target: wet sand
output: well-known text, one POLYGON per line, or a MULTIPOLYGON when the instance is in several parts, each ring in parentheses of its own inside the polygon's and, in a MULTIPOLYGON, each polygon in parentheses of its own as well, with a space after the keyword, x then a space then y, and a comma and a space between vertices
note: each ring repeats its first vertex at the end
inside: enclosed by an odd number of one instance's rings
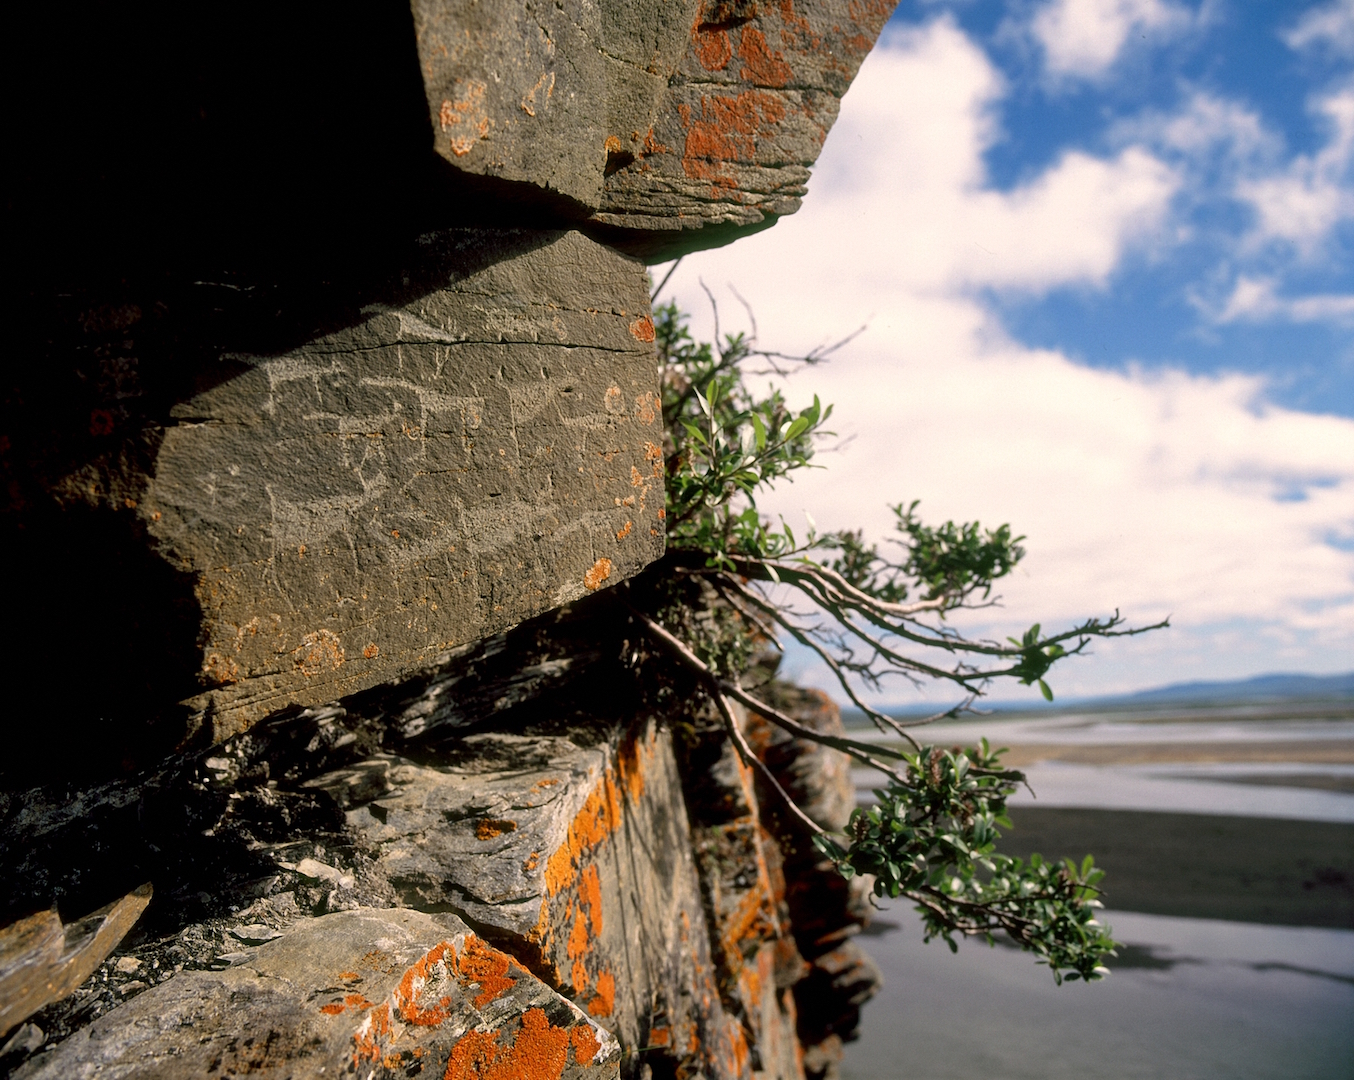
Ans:
POLYGON ((1193 763, 1279 763, 1354 764, 1354 741, 1346 739, 1299 741, 1205 742, 1074 744, 1027 744, 1011 746, 1002 758, 1003 764, 1016 769, 1041 761, 1053 760, 1092 765, 1119 765, 1193 763))
POLYGON ((1010 810, 1015 829, 1005 832, 997 850, 1025 857, 1036 851, 1048 857, 1081 857, 1092 851, 1106 872, 1104 900, 1108 908, 1152 914, 1295 926, 1354 928, 1354 825, 1218 815, 1065 808, 1020 807, 1010 810))

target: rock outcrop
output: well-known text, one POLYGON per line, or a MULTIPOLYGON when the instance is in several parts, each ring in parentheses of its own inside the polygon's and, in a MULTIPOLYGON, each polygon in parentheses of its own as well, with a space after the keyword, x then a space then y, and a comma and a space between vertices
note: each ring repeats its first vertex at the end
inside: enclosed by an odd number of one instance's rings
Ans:
MULTIPOLYGON (((481 974, 490 961, 543 1012, 550 1024, 535 1035, 509 1023, 507 1004, 484 1014, 458 1013, 432 1033, 407 1019, 382 1034, 381 1055, 410 1075, 444 1073, 467 1030, 498 1032, 498 1052, 586 1019, 616 1039, 618 1075, 794 1080, 821 1075, 853 1028, 852 1011, 875 984, 858 970, 843 980, 839 947, 866 919, 839 876, 796 877, 803 853, 752 777, 700 715, 691 726, 685 687, 654 693, 626 677, 633 649, 622 608, 601 595, 534 622, 444 665, 416 699, 376 690, 267 722, 161 772, 85 790, 73 801, 61 787, 28 791, 5 804, 0 856, 15 871, 4 892, 4 910, 17 913, 52 897, 63 909, 140 874, 156 879, 158 902, 86 985, 31 1017, 7 1056, 20 1075, 123 1076, 129 1062, 151 1061, 138 1076, 201 1076, 202 1054, 284 1076, 304 1052, 310 1076, 354 1059, 356 1030, 418 964, 446 940, 461 958, 436 977, 458 980, 473 1006, 489 984, 466 983, 467 929, 481 974), (497 710, 466 715, 435 708, 450 684, 498 702, 497 710), (384 935, 409 946, 376 977, 358 962, 384 935), (593 641, 596 657, 563 678, 549 658, 593 641), (517 680, 507 694, 498 673, 554 669, 555 677, 517 680), (344 1024, 333 1019, 353 994, 359 1008, 344 1024), (312 944, 332 932, 337 952, 312 944), (368 982, 345 984, 341 972, 356 973, 368 982)), ((851 791, 848 774, 811 765, 801 783, 809 806, 840 806, 851 791)), ((793 747, 764 755, 787 779, 796 771, 793 747)), ((808 709, 781 702, 805 719, 835 719, 816 698, 808 709)))
MULTIPOLYGON (((848 84, 889 16, 888 0, 568 0, 512 6, 441 0, 347 8, 311 5, 117 9, 80 0, 26 9, 12 28, 10 167, 4 175, 9 359, 0 382, 0 552, 6 613, 0 645, 17 682, 58 703, 39 717, 11 709, 0 767, 0 1069, 25 1076, 376 1075, 784 1079, 825 1075, 874 977, 847 939, 866 915, 709 727, 694 686, 645 674, 645 645, 616 592, 639 588, 664 550, 663 431, 646 264, 735 240, 794 211, 848 84)), ((839 765, 748 723, 749 738, 824 821, 837 821, 850 794, 839 765)), ((807 699, 784 707, 829 716, 807 699)))

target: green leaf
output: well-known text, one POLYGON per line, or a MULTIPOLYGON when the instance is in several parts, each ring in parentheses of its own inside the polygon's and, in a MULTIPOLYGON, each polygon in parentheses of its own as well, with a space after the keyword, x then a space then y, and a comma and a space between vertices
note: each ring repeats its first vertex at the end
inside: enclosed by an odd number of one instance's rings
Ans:
POLYGON ((1054 700, 1054 695, 1051 689, 1043 679, 1038 679, 1037 682, 1040 690, 1044 698, 1050 702, 1054 700))

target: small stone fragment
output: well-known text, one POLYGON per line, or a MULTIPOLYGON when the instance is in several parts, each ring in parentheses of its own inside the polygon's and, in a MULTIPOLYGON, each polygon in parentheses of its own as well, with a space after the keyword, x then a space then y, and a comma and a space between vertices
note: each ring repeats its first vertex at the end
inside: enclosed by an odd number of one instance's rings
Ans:
POLYGON ((269 941, 282 936, 282 932, 274 929, 264 924, 248 924, 232 928, 228 931, 233 937, 247 945, 254 946, 263 944, 269 941))
POLYGON ((312 880, 329 882, 341 888, 351 888, 355 881, 354 876, 343 872, 334 867, 310 858, 306 858, 288 869, 293 869, 304 877, 312 880))
POLYGON ((141 961, 134 956, 126 955, 118 958, 114 966, 115 971, 121 974, 130 974, 135 972, 141 965, 141 961))

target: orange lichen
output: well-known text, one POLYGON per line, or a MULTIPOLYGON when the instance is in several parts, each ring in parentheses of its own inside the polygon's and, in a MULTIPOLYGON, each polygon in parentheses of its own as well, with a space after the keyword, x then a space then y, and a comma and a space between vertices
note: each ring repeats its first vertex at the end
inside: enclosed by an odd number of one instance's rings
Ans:
POLYGON ((326 628, 305 635, 300 646, 292 651, 295 666, 305 677, 312 677, 328 670, 336 670, 343 664, 345 656, 339 636, 326 628))
POLYGON ((608 135, 604 142, 604 150, 609 153, 620 153, 623 147, 620 138, 615 135, 608 135))
POLYGON ((658 1027, 650 1030, 649 1043, 653 1046, 668 1046, 671 1038, 671 1029, 667 1027, 658 1027))
POLYGON ((650 464, 653 475, 657 477, 662 474, 664 458, 663 449, 653 442, 646 441, 644 448, 645 458, 650 464))
POLYGON ((574 1051, 575 1062, 580 1065, 587 1066, 593 1061, 601 1046, 591 1028, 586 1025, 579 1025, 572 1029, 570 1036, 574 1051))
POLYGON ((383 1004, 368 1011, 362 1024, 354 1034, 355 1049, 353 1059, 353 1063, 356 1068, 362 1060, 379 1061, 383 1056, 379 1042, 391 1033, 390 1008, 388 1004, 383 1004))
POLYGON ((466 935, 458 969, 463 981, 467 980, 479 984, 480 992, 471 1002, 477 1008, 482 1008, 513 987, 517 981, 507 975, 512 960, 504 953, 488 945, 475 935, 466 935))
POLYGON ((664 508, 660 508, 656 511, 656 515, 659 520, 665 520, 666 512, 664 508))
POLYGON ((471 1031, 459 1040, 452 1051, 443 1080, 559 1080, 567 1063, 570 1029, 552 1026, 541 1008, 531 1008, 524 1015, 514 1040, 507 1048, 499 1046, 499 1033, 471 1031))
POLYGON ((655 328, 651 316, 644 315, 632 322, 629 327, 630 333, 639 341, 648 343, 655 341, 655 328))
POLYGON ((573 926, 566 945, 566 953, 569 959, 577 961, 588 952, 590 944, 586 919, 581 911, 576 914, 573 926))
POLYGON ((600 877, 596 864, 589 864, 582 872, 579 891, 582 904, 588 908, 588 918, 591 934, 595 938, 601 936, 603 924, 603 915, 600 877))
POLYGON ((338 1015, 344 1013, 346 1006, 341 1002, 334 1002, 322 1006, 320 1011, 327 1015, 338 1015))
POLYGON ((725 163, 754 161, 757 137, 767 129, 783 121, 787 111, 786 102, 778 95, 759 90, 749 90, 735 96, 723 95, 702 96, 699 116, 689 105, 678 105, 678 114, 687 133, 683 154, 683 169, 688 177, 710 181, 716 184, 733 185, 733 180, 722 171, 725 163))
POLYGON ((726 67, 732 57, 732 49, 727 31, 723 29, 702 27, 698 21, 692 32, 692 49, 697 59, 707 71, 719 71, 726 67))
POLYGON ((524 872, 529 873, 534 871, 539 864, 540 852, 531 852, 528 857, 524 862, 522 868, 524 872))
POLYGON ((509 832, 516 831, 517 823, 513 821, 504 819, 482 818, 477 823, 475 829, 476 838, 482 841, 490 840, 509 832))
POLYGON ((616 536, 618 541, 623 540, 629 535, 633 527, 633 521, 627 521, 623 527, 617 531, 616 536))
POLYGON ((597 994, 588 1004, 587 1011, 592 1016, 602 1018, 611 1016, 614 1009, 615 995, 616 990, 614 977, 610 972, 604 971, 599 976, 597 980, 597 994))
POLYGON ((612 561, 605 557, 599 557, 591 569, 584 574, 584 586, 590 590, 596 590, 610 576, 612 568, 612 561))
POLYGON ((425 1007, 420 1000, 428 984, 440 982, 455 968, 456 954, 452 943, 444 941, 435 947, 405 972, 393 995, 396 1011, 405 1022, 419 1026, 438 1027, 447 1017, 451 1002, 449 997, 438 997, 432 1006, 425 1007))
POLYGON ((374 643, 369 643, 364 647, 362 655, 367 659, 372 659, 379 655, 379 647, 374 643))
POLYGON ((339 979, 346 981, 360 980, 362 977, 359 973, 351 971, 347 971, 339 973, 339 979))
POLYGON ((477 140, 485 138, 492 124, 483 106, 483 99, 488 86, 479 80, 457 80, 457 99, 445 99, 441 104, 438 120, 443 133, 456 129, 449 137, 449 148, 455 156, 462 156, 470 152, 477 140))
POLYGON ((237 662, 232 658, 214 652, 208 654, 203 665, 203 674, 207 681, 215 685, 226 685, 239 681, 239 667, 237 662))
POLYGON ((784 87, 794 75, 779 51, 772 52, 760 30, 746 24, 741 31, 738 53, 744 64, 739 77, 758 85, 779 88, 784 87))
POLYGON ((636 416, 640 421, 646 424, 653 424, 658 414, 659 401, 656 394, 647 390, 645 394, 636 398, 635 408, 636 416))
POLYGON ((580 994, 586 991, 588 986, 589 981, 586 969, 580 958, 573 962, 570 975, 571 979, 571 983, 575 992, 580 994))

